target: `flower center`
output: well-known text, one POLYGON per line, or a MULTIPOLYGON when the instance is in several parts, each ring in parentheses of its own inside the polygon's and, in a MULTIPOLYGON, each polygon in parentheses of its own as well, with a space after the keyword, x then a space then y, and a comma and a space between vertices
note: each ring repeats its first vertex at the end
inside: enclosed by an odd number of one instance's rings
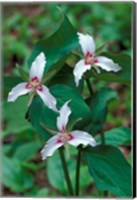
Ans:
POLYGON ((38 78, 36 77, 32 78, 31 80, 26 86, 27 89, 33 89, 35 91, 37 89, 41 91, 43 90, 42 86, 38 78))
POLYGON ((94 57, 90 52, 87 52, 85 59, 85 64, 89 65, 87 64, 93 64, 97 62, 98 62, 96 58, 95 59, 95 55, 94 57))
POLYGON ((73 137, 70 133, 64 132, 66 133, 62 133, 58 139, 57 143, 62 143, 63 142, 64 143, 68 141, 69 140, 73 139, 73 137))

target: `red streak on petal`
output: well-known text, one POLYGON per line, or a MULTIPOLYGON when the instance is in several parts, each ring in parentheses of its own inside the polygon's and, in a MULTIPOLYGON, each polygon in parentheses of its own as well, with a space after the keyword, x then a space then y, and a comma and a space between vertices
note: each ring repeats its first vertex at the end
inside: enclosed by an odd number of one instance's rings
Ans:
POLYGON ((58 139, 56 143, 59 144, 57 143, 62 143, 62 140, 60 139, 58 139))
POLYGON ((66 131, 66 129, 63 125, 62 127, 62 132, 65 133, 66 131))
POLYGON ((94 62, 95 63, 99 62, 98 61, 95 57, 94 62))
POLYGON ((92 54, 88 51, 87 50, 86 57, 92 57, 92 54))
POLYGON ((33 86, 29 83, 27 83, 25 87, 28 89, 31 89, 32 87, 33 86))
POLYGON ((40 91, 43 91, 43 86, 40 84, 37 89, 40 91))
POLYGON ((39 82, 39 79, 37 77, 33 77, 31 80, 33 83, 33 81, 38 82, 39 82))
POLYGON ((70 133, 69 135, 69 140, 75 139, 74 138, 70 133))

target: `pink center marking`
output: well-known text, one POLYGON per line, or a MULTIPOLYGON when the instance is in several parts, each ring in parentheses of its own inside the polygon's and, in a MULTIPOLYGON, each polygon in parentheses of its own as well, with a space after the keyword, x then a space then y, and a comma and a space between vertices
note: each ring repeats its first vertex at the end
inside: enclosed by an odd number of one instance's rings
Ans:
POLYGON ((88 51, 85 58, 85 63, 86 65, 91 64, 97 63, 99 61, 95 58, 97 57, 95 57, 88 51))
POLYGON ((67 133, 62 133, 62 135, 60 135, 56 143, 64 143, 68 141, 73 139, 74 138, 71 134, 67 133))
POLYGON ((39 91, 43 91, 43 87, 38 78, 37 77, 33 77, 30 82, 26 84, 26 88, 29 89, 33 89, 35 91, 37 88, 39 91))

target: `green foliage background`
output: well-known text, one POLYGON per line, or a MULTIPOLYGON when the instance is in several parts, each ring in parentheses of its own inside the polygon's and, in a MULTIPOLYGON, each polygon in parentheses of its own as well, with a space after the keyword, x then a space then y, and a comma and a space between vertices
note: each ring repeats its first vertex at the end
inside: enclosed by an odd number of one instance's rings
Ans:
MULTIPOLYGON (((28 70, 27 61, 36 42, 40 39, 48 36, 55 32, 60 25, 62 16, 58 8, 59 7, 65 12, 75 29, 84 33, 89 32, 95 39, 97 47, 107 42, 110 42, 107 48, 109 53, 124 53, 132 56, 131 41, 131 25, 132 3, 121 3, 117 2, 97 3, 58 3, 24 4, 26 3, 3 4, 3 21, 2 28, 3 36, 2 40, 3 48, 3 75, 14 75, 19 76, 18 72, 16 68, 16 63, 28 70)), ((27 97, 22 97, 13 103, 7 103, 7 96, 10 87, 15 85, 20 82, 20 78, 15 80, 11 78, 10 80, 4 77, 3 113, 3 129, 2 134, 3 144, 2 148, 3 152, 2 158, 3 172, 3 195, 40 196, 62 196, 67 193, 65 182, 62 184, 61 179, 63 172, 61 169, 57 153, 50 159, 48 163, 42 163, 39 152, 44 142, 31 127, 31 126, 24 118, 27 108, 27 97), (58 171, 54 175, 55 179, 52 178, 53 171, 58 171)), ((116 77, 112 77, 106 83, 105 78, 99 77, 100 81, 93 80, 98 92, 101 88, 101 93, 94 95, 94 100, 91 104, 92 111, 96 116, 96 122, 100 113, 100 109, 106 109, 105 105, 108 104, 109 113, 107 117, 104 129, 107 132, 114 127, 116 132, 119 131, 121 138, 117 137, 114 132, 107 133, 106 138, 107 144, 122 146, 126 158, 130 163, 130 151, 131 137, 129 129, 122 126, 130 126, 131 99, 130 81, 124 84, 125 80, 120 83, 109 83, 116 77), (99 112, 96 112, 94 101, 101 105, 102 97, 105 103, 99 108, 99 112), (117 94, 114 92, 102 89, 107 86, 117 91, 117 94), (108 99, 103 95, 108 93, 108 99), (117 131, 117 126, 121 126, 117 131), (112 102, 108 100, 113 99, 112 102)), ((90 176, 86 165, 83 163, 81 170, 81 180, 80 184, 81 192, 81 196, 103 197, 103 193, 97 190, 93 180, 90 176)), ((74 180, 75 172, 75 164, 68 159, 68 163, 70 172, 71 180, 74 180)), ((71 156, 75 157, 76 153, 75 149, 71 148, 71 156)), ((87 130, 92 130, 97 131, 92 123, 91 127, 87 127, 87 130)), ((68 60, 69 65, 74 65, 73 57, 68 60)), ((89 95, 85 86, 85 98, 89 95)), ((109 196, 114 197, 113 193, 109 192, 109 196)), ((123 77, 129 78, 129 73, 123 77)), ((53 79, 52 85, 56 81, 53 79)))

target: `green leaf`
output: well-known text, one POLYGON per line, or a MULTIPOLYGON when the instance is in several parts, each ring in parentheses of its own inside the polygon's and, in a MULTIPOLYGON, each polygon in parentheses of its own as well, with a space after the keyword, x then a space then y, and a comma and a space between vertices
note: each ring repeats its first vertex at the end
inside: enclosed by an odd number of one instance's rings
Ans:
POLYGON ((103 88, 98 92, 94 93, 92 97, 88 102, 89 108, 90 106, 91 114, 91 123, 88 125, 86 130, 91 132, 94 135, 99 131, 101 130, 105 122, 107 114, 107 106, 109 101, 115 98, 117 98, 117 92, 112 90, 113 89, 107 88, 103 88))
POLYGON ((25 130, 27 130, 31 128, 30 124, 28 122, 25 118, 25 116, 27 109, 28 97, 24 96, 23 97, 19 97, 16 101, 17 102, 8 102, 4 103, 4 119, 6 123, 5 131, 4 134, 7 135, 11 133, 19 133, 25 130))
POLYGON ((73 69, 69 66, 66 64, 65 64, 62 69, 58 72, 54 78, 54 79, 51 80, 48 85, 51 86, 57 84, 62 84, 70 87, 76 90, 81 92, 83 88, 83 84, 84 82, 85 81, 81 80, 79 85, 80 86, 76 87, 76 84, 74 80, 73 69))
MULTIPOLYGON (((59 84, 52 87, 50 90, 54 97, 57 99, 59 109, 66 101, 71 100, 72 100, 69 105, 72 111, 73 115, 70 116, 70 121, 76 119, 81 118, 85 118, 89 116, 90 114, 89 108, 88 107, 85 103, 83 99, 80 94, 76 91, 64 85, 59 84)), ((56 113, 44 105, 43 101, 39 98, 41 97, 35 97, 33 101, 29 111, 29 118, 35 130, 39 133, 41 137, 45 138, 47 140, 49 137, 49 135, 41 125, 41 124, 45 124, 47 126, 53 128, 51 129, 56 129, 56 121, 58 114, 59 113, 56 113)))
MULTIPOLYGON (((58 62, 63 57, 67 55, 73 50, 77 48, 79 44, 78 43, 78 39, 76 33, 76 31, 71 24, 66 16, 65 17, 64 15, 63 20, 59 28, 55 33, 48 37, 46 37, 42 39, 36 44, 31 56, 30 57, 28 61, 30 67, 36 57, 40 52, 44 52, 46 56, 47 60, 46 68, 45 69, 45 73, 46 73, 53 67, 51 66, 58 62)), ((59 65, 58 67, 60 67, 59 65)))
POLYGON ((45 75, 42 80, 42 82, 47 84, 51 81, 50 80, 54 78, 54 77, 60 70, 63 66, 68 56, 63 56, 60 60, 53 65, 52 66, 52 67, 45 75))
POLYGON ((4 185, 12 190, 12 191, 17 192, 23 192, 32 187, 34 183, 34 179, 32 175, 22 167, 21 162, 14 158, 9 158, 5 156, 2 156, 2 175, 0 172, 1 178, 1 180, 4 185))
MULTIPOLYGON (((130 128, 126 127, 120 127, 112 129, 108 131, 106 131, 104 132, 105 142, 105 144, 117 146, 123 145, 130 146, 131 144, 131 132, 130 128)), ((96 141, 100 142, 100 138, 96 141)))
POLYGON ((113 72, 107 73, 109 72, 104 72, 100 74, 95 75, 96 78, 100 80, 104 80, 110 82, 117 82, 128 85, 130 86, 131 82, 131 57, 129 55, 123 54, 118 54, 118 55, 107 53, 103 53, 102 55, 107 57, 113 60, 114 62, 119 64, 122 68, 122 70, 121 70, 116 73, 111 73, 113 72))
POLYGON ((38 141, 34 141, 28 142, 19 146, 15 152, 13 156, 15 158, 22 161, 26 161, 32 158, 36 153, 41 146, 41 145, 40 141, 36 140, 38 141))
POLYGON ((97 146, 90 148, 86 148, 83 153, 83 157, 86 159, 89 169, 91 175, 94 179, 97 187, 100 190, 107 190, 111 192, 119 197, 131 197, 131 168, 130 166, 119 149, 116 148, 111 146, 97 146))

